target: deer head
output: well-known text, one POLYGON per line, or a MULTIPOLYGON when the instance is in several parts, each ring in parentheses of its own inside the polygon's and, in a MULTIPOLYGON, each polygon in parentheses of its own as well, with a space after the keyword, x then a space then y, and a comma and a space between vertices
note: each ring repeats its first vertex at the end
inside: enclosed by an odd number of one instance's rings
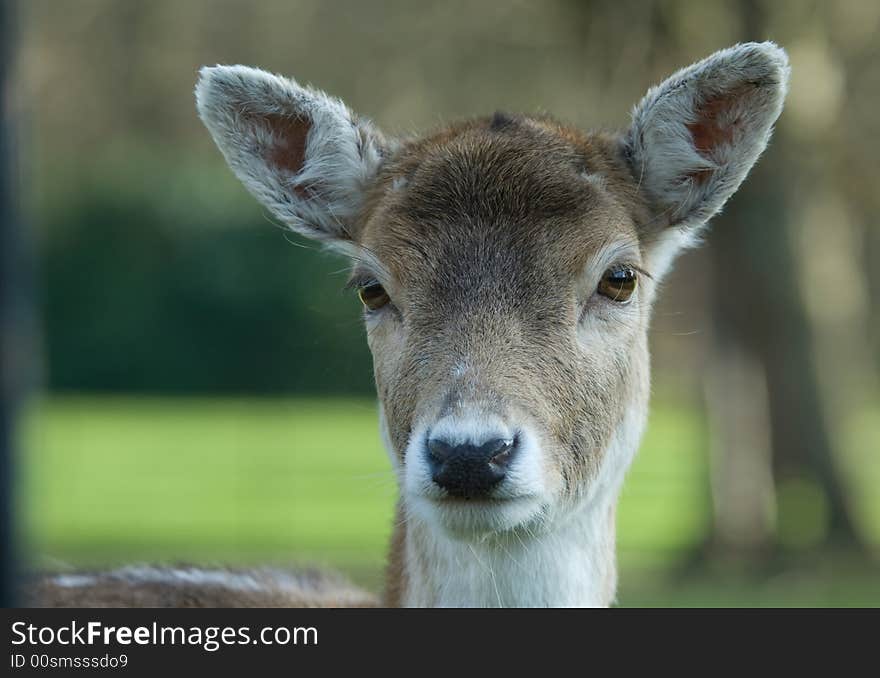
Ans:
POLYGON ((287 79, 242 66, 203 68, 196 92, 199 113, 233 171, 255 197, 291 229, 346 254, 352 261, 351 284, 362 298, 386 444, 399 477, 405 517, 453 540, 474 541, 512 532, 533 535, 547 530, 586 503, 614 501, 646 421, 649 386, 648 326, 656 289, 677 253, 694 243, 702 228, 734 192, 765 147, 782 106, 788 74, 786 54, 772 43, 733 46, 682 70, 649 91, 633 111, 631 126, 620 134, 587 134, 545 117, 502 114, 464 121, 415 138, 389 139, 337 100, 287 79))

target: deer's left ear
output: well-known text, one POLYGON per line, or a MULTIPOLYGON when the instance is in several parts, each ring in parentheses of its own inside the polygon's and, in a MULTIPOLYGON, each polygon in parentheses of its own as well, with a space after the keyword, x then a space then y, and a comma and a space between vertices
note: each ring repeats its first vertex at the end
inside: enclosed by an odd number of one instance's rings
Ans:
POLYGON ((294 231, 322 241, 336 242, 350 240, 352 222, 360 210, 365 192, 377 173, 386 144, 381 134, 368 122, 358 118, 340 101, 317 90, 301 86, 293 80, 244 66, 218 66, 202 68, 195 92, 199 114, 234 173, 254 196, 294 231))
POLYGON ((694 241, 699 230, 724 204, 737 189, 769 141, 773 125, 782 110, 789 73, 787 54, 772 42, 741 44, 718 52, 676 73, 661 84, 651 89, 633 111, 633 123, 624 138, 625 152, 635 179, 655 214, 650 237, 665 243, 655 268, 665 269, 675 251, 694 241))

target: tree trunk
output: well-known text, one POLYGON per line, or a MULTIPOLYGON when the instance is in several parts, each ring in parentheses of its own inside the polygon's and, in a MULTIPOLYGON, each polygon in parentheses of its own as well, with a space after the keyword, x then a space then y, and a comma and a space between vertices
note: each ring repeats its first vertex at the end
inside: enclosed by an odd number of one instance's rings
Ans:
MULTIPOLYGON (((814 361, 811 329, 798 284, 796 258, 791 241, 793 199, 785 188, 799 185, 790 174, 798 172, 797 154, 787 147, 784 135, 777 135, 768 153, 713 226, 709 241, 713 288, 714 364, 709 382, 707 404, 712 422, 727 421, 726 426, 714 426, 713 474, 715 498, 715 531, 708 542, 714 549, 746 555, 766 554, 776 549, 774 522, 796 523, 800 516, 777 515, 777 511, 793 511, 797 508, 778 500, 781 488, 804 482, 816 486, 827 508, 824 544, 859 549, 861 545, 841 484, 819 392, 814 361), (748 474, 738 479, 729 475, 747 470, 748 474), (759 427, 744 436, 743 427, 759 427)), ((747 40, 761 39, 763 23, 755 2, 742 2, 747 40)))

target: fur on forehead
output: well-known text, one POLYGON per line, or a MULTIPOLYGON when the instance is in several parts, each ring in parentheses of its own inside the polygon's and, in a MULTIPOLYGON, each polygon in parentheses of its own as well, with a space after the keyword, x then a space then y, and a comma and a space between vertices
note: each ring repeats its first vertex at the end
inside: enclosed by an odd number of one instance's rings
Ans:
MULTIPOLYGON (((615 136, 585 133, 548 118, 497 112, 492 115, 458 122, 402 144, 386 168, 385 177, 393 177, 413 211, 421 210, 427 218, 433 210, 429 207, 421 208, 416 202, 424 199, 431 200, 444 190, 460 193, 466 189, 475 194, 480 192, 485 206, 514 212, 562 213, 581 200, 583 181, 599 177, 629 179, 615 136)), ((443 214, 448 215, 448 208, 471 210, 473 204, 439 205, 443 214)))
POLYGON ((522 245, 524 250, 542 249, 573 254, 571 245, 587 246, 603 242, 612 235, 637 237, 627 226, 642 214, 635 186, 620 149, 619 139, 613 135, 585 134, 550 119, 498 113, 490 116, 463 121, 402 144, 386 164, 366 203, 366 223, 361 240, 378 251, 394 247, 394 256, 400 256, 402 244, 424 259, 426 249, 445 241, 453 248, 468 245, 472 236, 497 245, 522 245))

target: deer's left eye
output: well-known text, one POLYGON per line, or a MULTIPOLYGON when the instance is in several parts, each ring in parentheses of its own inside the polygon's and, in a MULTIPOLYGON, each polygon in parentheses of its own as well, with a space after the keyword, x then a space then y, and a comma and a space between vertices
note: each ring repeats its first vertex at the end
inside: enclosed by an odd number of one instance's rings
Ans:
POLYGON ((390 299, 383 286, 377 283, 372 283, 358 288, 358 295, 361 301, 368 310, 375 311, 380 309, 389 303, 390 299))
POLYGON ((638 279, 636 271, 629 267, 618 268, 610 269, 604 273, 600 281, 597 289, 598 293, 618 303, 626 303, 630 300, 637 287, 638 279))

